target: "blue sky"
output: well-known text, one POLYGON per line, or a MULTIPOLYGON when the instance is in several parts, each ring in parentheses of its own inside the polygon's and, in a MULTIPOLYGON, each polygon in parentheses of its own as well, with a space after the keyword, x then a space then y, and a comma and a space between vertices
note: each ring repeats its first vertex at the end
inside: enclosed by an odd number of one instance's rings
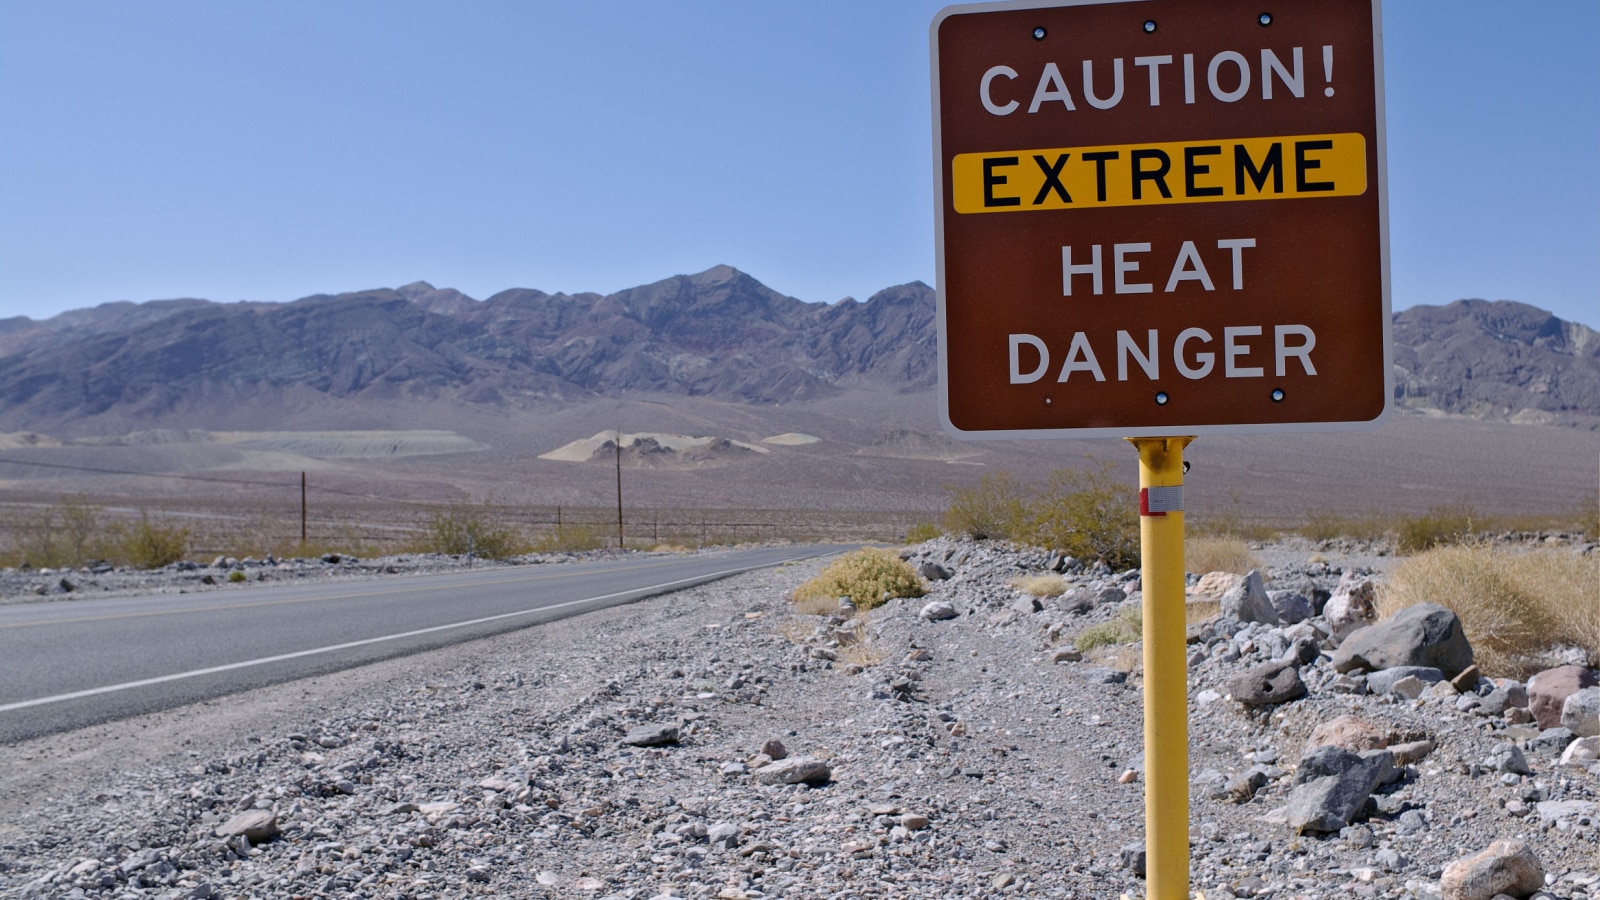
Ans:
MULTIPOLYGON (((0 2, 0 315, 44 316, 101 302, 179 297, 273 300, 425 280, 482 298, 507 287, 606 292, 727 262, 802 300, 831 301, 934 275, 927 27, 941 2, 438 2, 0 2)), ((1600 5, 1590 0, 1530 4, 1391 0, 1385 13, 1394 306, 1476 297, 1521 300, 1600 327, 1600 5)))

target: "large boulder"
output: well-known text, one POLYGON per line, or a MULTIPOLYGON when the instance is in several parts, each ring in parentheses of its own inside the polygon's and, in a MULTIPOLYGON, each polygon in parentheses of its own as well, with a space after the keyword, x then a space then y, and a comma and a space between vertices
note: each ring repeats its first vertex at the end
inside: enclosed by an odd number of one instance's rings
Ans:
POLYGON ((1595 671, 1578 665, 1565 665, 1538 672, 1527 683, 1528 704, 1540 729, 1548 729, 1561 725, 1561 714, 1563 705, 1568 697, 1581 690, 1600 684, 1595 671))
POLYGON ((1575 692, 1567 697, 1562 706, 1560 724, 1577 734, 1586 737, 1600 735, 1600 687, 1589 687, 1575 692))
POLYGON ((1393 755, 1387 748, 1356 753, 1338 746, 1325 745, 1313 748, 1302 755, 1296 770, 1292 790, 1287 802, 1287 823, 1297 832, 1336 832, 1346 826, 1363 807, 1375 787, 1387 779, 1393 768, 1393 755))
POLYGON ((1278 614, 1266 590, 1262 576, 1258 570, 1251 570, 1242 581, 1224 594, 1220 599, 1220 611, 1222 615, 1243 622, 1258 622, 1270 625, 1280 624, 1278 614))
POLYGON ((1490 900, 1501 893, 1517 898, 1526 898, 1544 886, 1544 869, 1527 844, 1519 840, 1496 840, 1485 850, 1473 856, 1454 861, 1444 868, 1440 883, 1444 900, 1490 900))
POLYGON ((1473 663, 1472 649, 1456 614, 1440 604, 1422 603, 1405 608, 1388 618, 1351 633, 1334 653, 1333 662, 1337 671, 1346 672, 1358 668, 1378 670, 1399 666, 1420 666, 1438 668, 1445 678, 1453 678, 1473 663))
POLYGON ((1282 660, 1253 667, 1231 679, 1228 683, 1228 691, 1234 700, 1246 706, 1253 706, 1282 703, 1297 699, 1306 694, 1306 688, 1299 675, 1298 668, 1292 660, 1282 660))

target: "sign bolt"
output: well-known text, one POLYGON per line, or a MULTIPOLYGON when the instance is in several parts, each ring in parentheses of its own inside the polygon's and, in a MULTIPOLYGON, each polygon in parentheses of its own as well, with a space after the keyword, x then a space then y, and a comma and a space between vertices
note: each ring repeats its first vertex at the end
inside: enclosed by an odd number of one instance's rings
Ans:
POLYGON ((1162 406, 1166 405, 1169 399, 1169 395, 1165 391, 1159 392, 1155 395, 1155 401, 1157 405, 1162 406))
POLYGON ((1271 391, 1270 398, 1275 403, 1282 402, 1285 398, 1285 392, 1281 389, 1276 389, 1276 388, 1271 391))

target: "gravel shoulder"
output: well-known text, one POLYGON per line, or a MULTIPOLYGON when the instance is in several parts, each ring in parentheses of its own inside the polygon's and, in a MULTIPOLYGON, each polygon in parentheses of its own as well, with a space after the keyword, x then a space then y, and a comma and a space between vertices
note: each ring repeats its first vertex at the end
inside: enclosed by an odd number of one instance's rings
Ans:
MULTIPOLYGON (((856 630, 841 619, 795 615, 785 596, 823 564, 800 563, 445 649, 9 746, 0 770, 0 896, 643 898, 1113 896, 1144 893, 1128 850, 1143 840, 1141 677, 1135 645, 1074 652, 1073 637, 1137 601, 1137 573, 1069 572, 1073 592, 1036 603, 1009 583, 1061 565, 1044 554, 942 539, 913 548, 912 561, 946 568, 927 598, 890 601, 856 630), (825 766, 822 779, 768 784, 774 756, 825 766), (244 813, 272 824, 257 840, 228 832, 244 813), (940 621, 920 614, 929 601, 948 601, 957 615, 940 621), (649 747, 626 742, 645 732, 674 738, 649 747)), ((1211 896, 1436 898, 1444 866, 1503 837, 1524 839, 1538 855, 1554 898, 1600 898, 1600 846, 1593 812, 1600 770, 1557 766, 1552 752, 1527 749, 1528 775, 1501 771, 1494 760, 1519 739, 1508 722, 1457 709, 1452 701, 1342 691, 1326 653, 1301 667, 1308 694, 1285 704, 1244 707, 1227 693, 1238 674, 1293 648, 1284 627, 1214 628, 1190 646, 1191 854, 1195 885, 1211 896), (1394 744, 1426 738, 1437 748, 1378 788, 1355 824, 1330 834, 1295 833, 1276 817, 1294 787, 1294 767, 1314 727, 1344 713, 1367 719, 1394 744), (1241 795, 1210 791, 1212 775, 1251 784, 1241 795), (1547 816, 1533 807, 1545 801, 1573 804, 1547 816)), ((1349 559, 1309 560, 1293 548, 1269 565, 1278 582, 1335 582, 1349 559)))

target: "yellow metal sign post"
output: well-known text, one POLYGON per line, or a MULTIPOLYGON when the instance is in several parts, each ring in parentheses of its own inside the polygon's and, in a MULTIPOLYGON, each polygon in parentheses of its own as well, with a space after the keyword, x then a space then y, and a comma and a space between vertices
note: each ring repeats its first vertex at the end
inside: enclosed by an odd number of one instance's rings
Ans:
POLYGON ((1183 488, 1183 451, 1193 437, 1129 438, 1140 454, 1141 567, 1143 634, 1146 857, 1146 872, 1149 900, 1185 900, 1189 897, 1188 812, 1188 767, 1185 638, 1185 583, 1183 488))

